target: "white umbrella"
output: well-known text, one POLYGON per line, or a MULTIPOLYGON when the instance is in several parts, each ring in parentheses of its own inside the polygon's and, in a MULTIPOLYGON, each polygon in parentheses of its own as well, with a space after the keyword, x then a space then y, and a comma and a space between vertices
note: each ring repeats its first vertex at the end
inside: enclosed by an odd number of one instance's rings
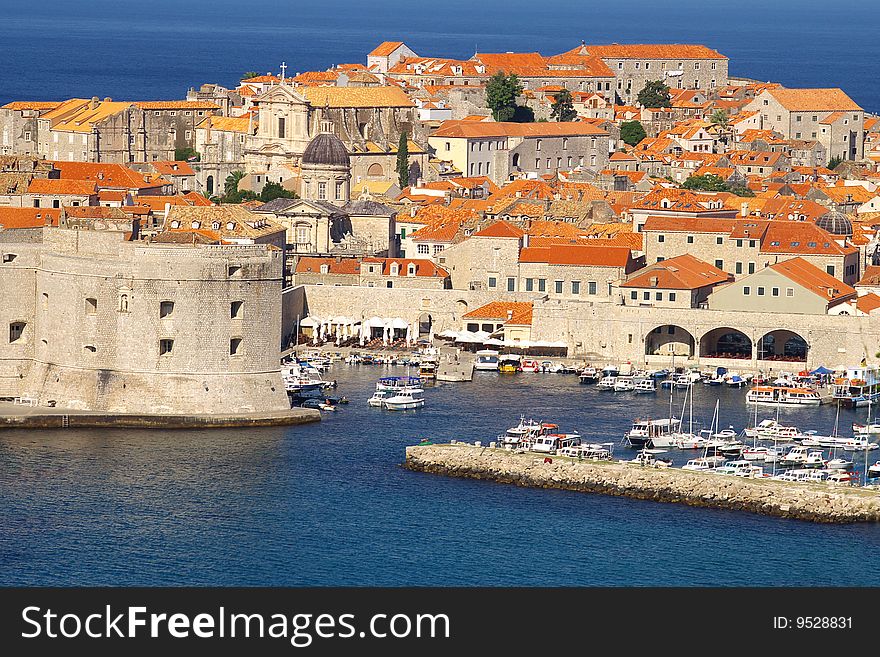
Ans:
POLYGON ((429 342, 433 343, 434 339, 434 330, 433 325, 432 323, 430 330, 428 340, 429 338, 429 342))
POLYGON ((406 336, 406 341, 407 345, 412 343, 411 332, 411 327, 408 323, 407 325, 406 336))
POLYGON ((321 321, 318 317, 309 316, 301 320, 300 325, 302 327, 311 327, 313 328, 319 326, 321 321))
POLYGON ((438 336, 442 338, 453 338, 457 337, 458 333, 456 331, 449 329, 439 332, 438 336))

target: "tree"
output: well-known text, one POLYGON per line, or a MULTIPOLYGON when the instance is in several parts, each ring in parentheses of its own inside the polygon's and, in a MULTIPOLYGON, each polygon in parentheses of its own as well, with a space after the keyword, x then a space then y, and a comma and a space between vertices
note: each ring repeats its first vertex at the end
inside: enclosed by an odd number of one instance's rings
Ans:
POLYGON ((238 184, 245 176, 244 172, 240 170, 232 171, 227 177, 226 176, 224 190, 226 196, 238 192, 238 184))
POLYGON ((250 190, 238 190, 239 182, 243 179, 245 175, 243 171, 234 171, 225 179, 225 193, 220 199, 222 203, 238 204, 248 200, 254 200, 259 198, 257 194, 250 190))
POLYGON ((491 109, 494 121, 503 122, 512 120, 517 108, 516 98, 524 91, 515 74, 506 75, 503 71, 499 71, 490 78, 486 88, 486 98, 487 106, 491 109))
POLYGON ((556 94, 552 104, 551 117, 558 122, 571 122, 577 119, 578 115, 573 106, 573 100, 570 92, 566 88, 556 94))
POLYGON ((409 167, 408 136, 405 131, 401 133, 398 147, 396 169, 398 176, 400 190, 406 188, 410 184, 409 167))
POLYGON ((513 116, 511 120, 518 123, 526 123, 535 122, 535 114, 531 107, 519 105, 515 109, 513 116))
POLYGON ((639 104, 646 108, 667 108, 671 106, 671 99, 669 87, 664 84, 662 80, 647 81, 645 86, 639 93, 637 97, 639 104))
POLYGON ((262 75, 258 72, 254 71, 247 71, 242 75, 241 79, 242 81, 250 79, 261 76, 262 75))
POLYGON ((278 198, 287 198, 292 199, 299 198, 295 192, 285 189, 280 183, 272 182, 267 182, 264 186, 259 196, 259 200, 265 203, 278 198))
POLYGON ((727 128, 729 124, 729 116, 727 112, 719 109, 712 114, 710 118, 710 123, 719 127, 720 128, 727 128))
POLYGON ((712 174, 706 174, 704 175, 692 175, 687 178, 682 185, 684 189, 700 191, 727 192, 731 190, 722 177, 712 174))
POLYGON ((646 138, 647 135, 645 129, 639 121, 635 120, 621 123, 620 130, 620 136, 623 141, 630 146, 634 146, 646 138))
POLYGON ((828 163, 827 168, 833 170, 839 165, 843 162, 843 157, 835 156, 830 159, 828 163))
POLYGON ((190 147, 184 147, 180 148, 175 148, 175 160, 178 161, 191 161, 189 160, 200 161, 200 154, 190 147))

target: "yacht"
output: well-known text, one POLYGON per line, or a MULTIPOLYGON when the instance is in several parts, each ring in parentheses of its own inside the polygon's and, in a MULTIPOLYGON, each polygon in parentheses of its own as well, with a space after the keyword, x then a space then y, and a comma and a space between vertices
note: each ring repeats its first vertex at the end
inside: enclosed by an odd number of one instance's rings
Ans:
POLYGON ((408 389, 396 393, 384 400, 384 408, 391 410, 408 410, 423 407, 425 403, 422 389, 408 389))
POLYGON ((867 468, 867 478, 873 478, 880 477, 880 461, 878 461, 873 464, 867 468))
POLYGON ((778 421, 771 419, 767 419, 760 422, 757 426, 745 429, 744 432, 747 437, 768 440, 772 440, 778 442, 788 442, 800 439, 802 435, 798 428, 793 426, 782 426, 778 421))
POLYGON ((741 457, 746 460, 753 461, 760 461, 766 463, 772 463, 777 461, 784 456, 784 452, 777 448, 761 446, 745 447, 741 453, 741 457))
POLYGON ((421 388, 422 381, 420 377, 406 376, 398 377, 383 377, 378 380, 376 387, 376 391, 398 391, 410 388, 411 389, 421 388))
POLYGON ((476 359, 474 365, 474 369, 478 371, 498 371, 499 357, 499 352, 494 350, 482 350, 475 353, 476 359))
POLYGON ((666 419, 646 420, 636 419, 630 430, 625 434, 624 439, 629 446, 637 448, 665 446, 669 447, 674 446, 673 434, 679 431, 681 424, 681 420, 674 418, 664 418, 666 419))
POLYGON ((754 386, 746 395, 746 403, 776 406, 816 406, 822 404, 822 398, 817 390, 810 388, 782 386, 754 386))
POLYGON ((281 367, 281 373, 287 392, 293 394, 306 394, 319 391, 331 384, 322 380, 319 375, 307 373, 298 363, 287 363, 281 367))

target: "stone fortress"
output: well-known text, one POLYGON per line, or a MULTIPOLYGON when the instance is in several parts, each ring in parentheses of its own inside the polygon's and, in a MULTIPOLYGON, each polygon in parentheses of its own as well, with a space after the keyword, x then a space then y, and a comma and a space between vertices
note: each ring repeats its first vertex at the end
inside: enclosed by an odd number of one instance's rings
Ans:
POLYGON ((0 398, 28 398, 43 406, 124 414, 212 414, 288 412, 290 405, 280 373, 282 251, 270 245, 181 245, 126 241, 125 233, 44 227, 26 230, 0 230, 0 325, 6 334, 0 342, 0 398))

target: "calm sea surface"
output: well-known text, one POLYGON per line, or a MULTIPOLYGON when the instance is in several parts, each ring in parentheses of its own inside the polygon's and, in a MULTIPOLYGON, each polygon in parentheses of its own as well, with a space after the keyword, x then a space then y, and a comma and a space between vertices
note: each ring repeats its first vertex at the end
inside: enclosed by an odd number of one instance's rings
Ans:
POLYGON ((0 40, 3 64, 0 68, 0 101, 100 96, 134 100, 180 98, 190 86, 210 81, 233 86, 244 71, 276 71, 283 60, 291 71, 320 70, 341 62, 365 62, 367 52, 383 40, 405 40, 418 54, 467 58, 475 52, 534 51, 555 55, 581 43, 640 42, 705 43, 730 57, 730 74, 780 82, 788 86, 840 86, 869 111, 880 111, 880 91, 876 82, 876 64, 880 57, 880 13, 872 0, 839 0, 831 6, 824 0, 740 0, 734 3, 714 0, 680 0, 676 3, 637 0, 621 3, 604 0, 502 0, 423 2, 328 0, 313 3, 294 0, 152 0, 148 3, 125 0, 43 0, 34 4, 0 1, 0 40))
MULTIPOLYGON (((471 383, 438 384, 428 390, 426 408, 398 414, 371 408, 365 403, 379 375, 404 372, 403 368, 342 365, 330 371, 351 403, 317 424, 301 428, 179 432, 108 431, 2 432, 0 440, 0 585, 880 585, 880 573, 872 561, 880 545, 880 525, 827 526, 740 513, 454 479, 402 470, 405 447, 423 438, 489 440, 517 422, 521 413, 579 432, 597 441, 618 441, 635 416, 666 416, 669 392, 648 395, 604 393, 568 375, 479 373, 471 383)), ((716 400, 720 399, 721 425, 742 428, 748 420, 742 391, 696 386, 695 416, 708 423, 716 400)), ((834 424, 832 408, 785 410, 780 419, 827 433, 834 424)), ((866 411, 842 411, 841 428, 866 411)))

